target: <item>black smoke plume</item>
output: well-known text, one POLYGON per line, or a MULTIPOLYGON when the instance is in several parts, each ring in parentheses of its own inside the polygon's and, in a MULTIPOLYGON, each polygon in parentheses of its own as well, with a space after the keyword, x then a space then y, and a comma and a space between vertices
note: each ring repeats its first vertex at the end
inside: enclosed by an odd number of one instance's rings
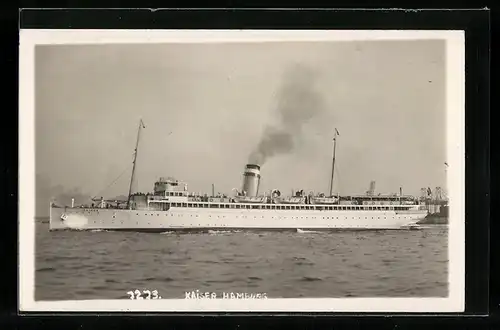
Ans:
POLYGON ((274 156, 291 152, 294 148, 297 140, 301 138, 303 125, 311 119, 325 110, 323 97, 315 90, 316 76, 316 72, 309 68, 301 65, 297 65, 285 72, 283 84, 277 95, 278 99, 278 105, 275 111, 277 112, 279 122, 275 125, 269 125, 265 128, 260 141, 249 157, 249 162, 262 165, 270 158, 274 156))

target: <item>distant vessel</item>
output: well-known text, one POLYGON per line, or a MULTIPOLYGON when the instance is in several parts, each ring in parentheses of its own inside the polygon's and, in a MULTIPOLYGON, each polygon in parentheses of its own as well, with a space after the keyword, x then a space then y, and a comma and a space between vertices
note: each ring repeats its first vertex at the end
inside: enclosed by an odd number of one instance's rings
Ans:
POLYGON ((259 164, 247 164, 244 169, 242 191, 235 190, 234 196, 212 196, 190 193, 186 184, 171 177, 161 178, 155 182, 153 192, 148 194, 138 193, 132 194, 132 184, 134 177, 141 129, 145 126, 140 120, 128 198, 125 202, 101 199, 97 205, 69 206, 59 206, 54 203, 50 204, 50 230, 63 230, 67 229, 88 230, 102 229, 111 230, 150 231, 185 230, 199 230, 258 229, 271 230, 291 229, 302 232, 310 230, 357 229, 404 229, 415 226, 416 222, 424 218, 429 213, 414 196, 394 195, 377 195, 371 194, 350 196, 332 195, 335 161, 335 153, 338 131, 335 130, 331 179, 330 184, 330 195, 307 193, 301 190, 290 196, 283 196, 278 189, 274 189, 267 194, 259 195, 261 173, 259 164))

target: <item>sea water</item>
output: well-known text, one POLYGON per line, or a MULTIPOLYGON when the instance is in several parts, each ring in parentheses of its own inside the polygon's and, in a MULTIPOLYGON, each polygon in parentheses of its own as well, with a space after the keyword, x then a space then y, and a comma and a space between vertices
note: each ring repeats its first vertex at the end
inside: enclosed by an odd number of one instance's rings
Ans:
POLYGON ((448 293, 448 226, 426 226, 421 230, 344 231, 332 232, 285 231, 261 232, 233 231, 211 231, 207 233, 181 233, 170 231, 155 233, 97 231, 63 231, 49 232, 48 223, 36 222, 35 300, 116 299, 130 299, 130 292, 156 291, 161 298, 186 298, 186 294, 198 291, 221 294, 233 292, 250 295, 265 294, 267 298, 374 297, 446 297, 448 293))

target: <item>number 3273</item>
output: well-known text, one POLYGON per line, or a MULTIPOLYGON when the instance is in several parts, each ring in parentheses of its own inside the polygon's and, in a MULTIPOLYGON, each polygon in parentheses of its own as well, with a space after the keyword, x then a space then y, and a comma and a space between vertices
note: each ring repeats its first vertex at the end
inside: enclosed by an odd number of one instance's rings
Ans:
POLYGON ((161 296, 158 295, 158 291, 156 290, 151 291, 149 290, 145 290, 141 291, 137 289, 134 291, 128 291, 127 293, 130 297, 130 299, 135 300, 139 300, 146 299, 144 300, 155 299, 161 299, 161 296))

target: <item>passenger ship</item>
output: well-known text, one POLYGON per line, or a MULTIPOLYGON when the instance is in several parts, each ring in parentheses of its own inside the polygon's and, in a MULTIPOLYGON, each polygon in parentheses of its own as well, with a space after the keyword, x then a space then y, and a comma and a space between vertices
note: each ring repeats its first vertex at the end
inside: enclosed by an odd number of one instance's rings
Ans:
POLYGON ((145 127, 141 121, 138 134, 128 199, 126 201, 94 200, 97 204, 78 206, 59 206, 54 203, 50 204, 50 230, 76 229, 81 230, 121 230, 146 231, 194 230, 198 231, 243 229, 254 230, 324 230, 347 229, 405 229, 415 227, 417 221, 424 218, 428 212, 413 196, 393 195, 380 195, 334 196, 331 192, 335 161, 335 147, 338 130, 335 134, 330 195, 306 193, 302 190, 285 197, 276 189, 262 195, 258 194, 261 175, 259 164, 249 164, 245 166, 241 191, 234 189, 234 196, 212 196, 190 193, 186 184, 170 177, 159 179, 154 185, 153 193, 149 194, 138 193, 130 194, 134 175, 137 151, 141 127, 145 127))

